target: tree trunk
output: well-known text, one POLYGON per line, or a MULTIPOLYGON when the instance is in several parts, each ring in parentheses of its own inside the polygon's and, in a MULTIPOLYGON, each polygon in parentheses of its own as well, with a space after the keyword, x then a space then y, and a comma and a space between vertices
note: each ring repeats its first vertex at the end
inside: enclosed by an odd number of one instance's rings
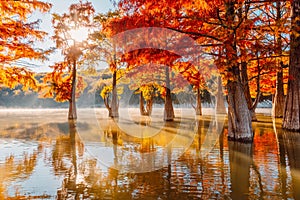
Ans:
POLYGON ((284 99, 285 101, 284 95, 283 78, 283 72, 281 69, 278 73, 277 71, 276 91, 273 104, 272 112, 272 116, 276 118, 281 118, 283 117, 284 109, 284 99))
POLYGON ((299 19, 300 15, 300 0, 294 0, 292 4, 292 9, 293 9, 291 22, 292 22, 290 45, 290 63, 289 70, 288 91, 287 98, 285 107, 283 123, 283 128, 290 130, 299 131, 300 129, 300 23, 299 19))
POLYGON ((112 111, 113 110, 109 107, 107 108, 109 113, 109 117, 113 118, 112 115, 113 117, 112 111))
POLYGON ((222 83, 221 76, 218 76, 218 85, 216 99, 216 114, 225 114, 227 113, 226 110, 224 98, 222 86, 222 83))
POLYGON ((173 121, 175 117, 174 112, 172 101, 171 94, 170 84, 169 69, 170 68, 166 67, 165 76, 166 74, 166 95, 165 99, 164 114, 164 120, 167 121, 173 121))
POLYGON ((144 100, 142 90, 140 93, 140 114, 144 116, 145 115, 144 100))
POLYGON ((153 104, 153 97, 150 98, 150 99, 146 101, 146 104, 147 116, 151 116, 152 112, 153 104))
MULTIPOLYGON (((272 116, 276 118, 281 118, 283 117, 284 109, 284 95, 283 76, 283 67, 284 67, 282 62, 280 62, 279 71, 277 72, 276 81, 276 90, 274 99, 273 103, 272 112, 272 116)), ((276 5, 277 10, 276 12, 277 14, 276 23, 280 23, 281 21, 282 16, 281 15, 281 2, 277 0, 276 5)), ((279 35, 277 37, 277 52, 276 52, 280 57, 282 54, 282 44, 281 33, 279 33, 279 35)))
POLYGON ((153 100, 151 97, 149 100, 146 100, 146 108, 144 105, 144 99, 143 94, 144 93, 140 92, 140 114, 143 116, 151 116, 152 112, 153 100))
POLYGON ((197 88, 197 104, 195 110, 196 108, 196 115, 202 115, 202 111, 201 100, 201 93, 199 88, 197 88))
POLYGON ((247 71, 247 64, 246 62, 242 62, 241 65, 241 73, 242 83, 244 87, 244 92, 247 103, 248 109, 250 110, 252 121, 257 121, 256 113, 255 112, 255 108, 251 108, 253 107, 253 103, 250 91, 249 82, 247 71))
POLYGON ((69 108, 68 119, 77 119, 76 102, 76 75, 77 77, 76 70, 76 60, 73 61, 72 77, 71 94, 71 98, 69 100, 69 108))
POLYGON ((244 94, 243 88, 241 83, 237 81, 229 81, 227 85, 228 91, 228 138, 231 140, 246 142, 252 142, 253 140, 252 120, 250 111, 249 111, 246 100, 244 94))
MULTIPOLYGON (((237 59, 238 61, 237 51, 236 36, 234 31, 229 36, 227 42, 231 45, 226 45, 226 53, 228 50, 228 54, 226 56, 228 60, 228 66, 233 76, 233 80, 228 80, 227 84, 228 96, 228 139, 237 141, 248 142, 252 142, 253 140, 252 119, 251 114, 248 108, 243 86, 241 82, 239 64, 238 66, 237 59)), ((235 1, 225 1, 226 9, 226 19, 229 23, 233 23, 235 20, 235 1)))
POLYGON ((109 117, 114 118, 119 116, 118 109, 118 103, 117 88, 116 79, 117 79, 116 75, 117 77, 117 73, 116 69, 113 73, 113 77, 112 90, 112 99, 110 108, 111 108, 109 117))

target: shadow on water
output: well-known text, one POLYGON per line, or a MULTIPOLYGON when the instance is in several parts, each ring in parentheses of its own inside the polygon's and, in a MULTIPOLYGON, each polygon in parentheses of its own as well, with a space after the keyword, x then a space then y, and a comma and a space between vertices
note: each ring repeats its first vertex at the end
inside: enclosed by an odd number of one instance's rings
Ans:
MULTIPOLYGON (((163 127, 161 133, 145 138, 137 138, 129 136, 115 126, 114 121, 106 118, 101 121, 101 127, 102 131, 98 131, 88 123, 72 121, 64 122, 31 123, 19 121, 13 125, 1 127, 0 150, 0 200, 10 197, 16 199, 36 198, 41 199, 152 199, 284 199, 300 199, 300 164, 299 160, 300 152, 300 134, 281 130, 279 121, 275 121, 275 129, 270 125, 272 121, 270 117, 257 115, 260 121, 254 124, 255 136, 253 144, 245 144, 227 141, 227 128, 215 123, 211 129, 212 116, 203 116, 192 119, 182 119, 189 123, 184 127, 192 127, 195 134, 191 145, 180 157, 176 156, 176 149, 165 145, 177 134, 176 129, 183 124, 177 122, 166 123, 163 127), (148 160, 149 164, 159 157, 164 157, 164 166, 153 171, 138 173, 118 171, 115 166, 139 163, 133 153, 130 158, 130 152, 148 153, 155 152, 165 146, 165 151, 161 154, 156 154, 148 160), (85 149, 90 145, 96 145, 100 153, 109 159, 109 165, 105 166, 100 165, 85 149), (86 130, 88 140, 83 143, 80 138, 85 135, 78 132, 78 126, 80 131, 86 130), (221 131, 214 143, 215 136, 210 131, 221 131)), ((151 126, 151 121, 141 121, 142 126, 151 126)), ((180 140, 184 141, 185 135, 181 134, 180 140)), ((152 124, 157 128, 157 124, 152 124)))

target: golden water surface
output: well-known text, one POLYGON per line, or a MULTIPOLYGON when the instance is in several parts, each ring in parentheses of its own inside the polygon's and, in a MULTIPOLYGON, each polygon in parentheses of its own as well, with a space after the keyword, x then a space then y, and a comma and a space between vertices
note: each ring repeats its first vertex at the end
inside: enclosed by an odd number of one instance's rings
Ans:
POLYGON ((0 199, 173 199, 300 199, 300 134, 280 130, 280 120, 273 121, 269 115, 258 114, 258 122, 253 123, 255 133, 254 144, 227 142, 227 127, 223 126, 210 129, 213 117, 209 115, 188 119, 186 122, 178 121, 166 123, 161 128, 154 117, 141 120, 141 124, 158 130, 155 135, 145 132, 143 137, 136 136, 141 133, 133 129, 131 135, 126 134, 124 130, 117 127, 114 121, 101 114, 95 117, 99 127, 90 124, 92 120, 78 120, 74 122, 67 122, 67 110, 1 110, 0 118, 0 199), (194 130, 194 135, 176 132, 181 128, 194 130), (182 148, 178 143, 186 144, 187 148, 181 156, 182 148), (212 135, 220 128, 220 135, 212 135), (146 156, 148 160, 142 160, 141 156, 146 156), (172 142, 172 147, 167 146, 172 142))

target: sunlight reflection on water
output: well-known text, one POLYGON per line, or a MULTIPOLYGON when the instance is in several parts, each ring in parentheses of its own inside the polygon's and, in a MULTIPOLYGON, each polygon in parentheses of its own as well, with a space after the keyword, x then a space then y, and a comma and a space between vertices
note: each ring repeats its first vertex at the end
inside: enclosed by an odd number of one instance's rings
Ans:
POLYGON ((176 149, 155 155, 170 161, 164 168, 155 171, 144 173, 122 173, 109 165, 128 161, 131 152, 149 152, 158 151, 167 141, 163 134, 154 138, 150 137, 142 141, 129 139, 119 131, 116 136, 113 128, 108 126, 110 120, 106 116, 107 112, 103 109, 96 110, 99 122, 101 122, 101 132, 82 119, 89 116, 91 110, 80 112, 82 121, 78 120, 77 125, 79 131, 86 130, 88 134, 72 132, 72 128, 67 120, 67 110, 0 110, 0 197, 32 197, 48 199, 74 199, 74 197, 96 199, 139 199, 143 198, 154 199, 254 199, 264 198, 269 199, 295 199, 300 198, 300 177, 299 173, 300 165, 299 159, 300 153, 300 134, 287 132, 278 129, 274 132, 271 118, 265 115, 258 115, 259 122, 254 122, 255 137, 253 145, 230 142, 226 139, 227 130, 225 126, 217 142, 206 156, 201 156, 205 143, 211 136, 207 132, 212 117, 208 115, 197 118, 198 127, 197 132, 189 149, 181 156, 175 159, 176 149), (101 165, 85 150, 94 148, 105 160, 105 165, 101 165), (78 138, 85 136, 84 143, 78 138))

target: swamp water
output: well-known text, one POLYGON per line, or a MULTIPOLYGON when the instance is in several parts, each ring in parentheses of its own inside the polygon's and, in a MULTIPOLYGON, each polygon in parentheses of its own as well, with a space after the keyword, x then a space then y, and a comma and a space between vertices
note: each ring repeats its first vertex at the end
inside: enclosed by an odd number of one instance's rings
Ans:
POLYGON ((131 109, 131 121, 121 120, 115 121, 107 118, 107 113, 104 109, 92 110, 78 110, 80 118, 75 122, 67 122, 67 110, 36 110, 0 110, 0 199, 136 199, 290 199, 300 199, 300 134, 280 130, 280 120, 272 121, 271 117, 265 114, 258 114, 258 122, 254 122, 255 137, 253 144, 244 144, 227 141, 227 127, 211 115, 206 115, 195 118, 189 110, 183 110, 189 115, 183 116, 174 122, 163 123, 160 118, 161 112, 151 118, 138 118, 138 110, 131 109))

